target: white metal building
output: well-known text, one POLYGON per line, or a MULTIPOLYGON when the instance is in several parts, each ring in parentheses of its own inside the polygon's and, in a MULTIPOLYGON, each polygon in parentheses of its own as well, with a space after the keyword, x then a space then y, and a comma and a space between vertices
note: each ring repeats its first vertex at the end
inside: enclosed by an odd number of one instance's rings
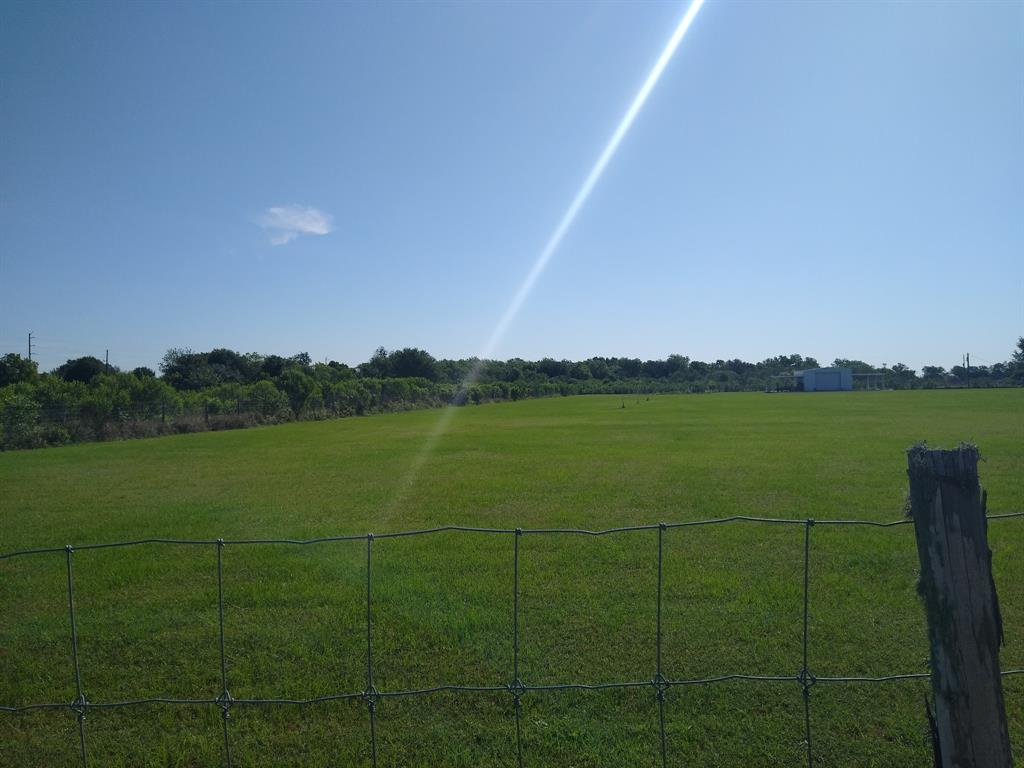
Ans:
POLYGON ((805 392, 824 391, 849 391, 853 389, 853 376, 852 369, 844 368, 818 368, 795 372, 796 388, 805 392))

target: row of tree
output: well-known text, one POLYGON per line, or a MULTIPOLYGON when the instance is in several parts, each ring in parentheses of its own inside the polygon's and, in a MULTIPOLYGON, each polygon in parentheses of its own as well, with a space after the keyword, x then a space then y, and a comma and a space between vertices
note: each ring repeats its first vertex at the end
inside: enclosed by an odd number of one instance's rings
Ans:
MULTIPOLYGON (((315 364, 306 352, 288 357, 216 349, 206 352, 175 348, 166 352, 157 371, 144 367, 124 372, 92 356, 70 360, 49 373, 39 373, 36 362, 11 352, 0 359, 0 448, 18 448, 196 430, 234 428, 304 418, 312 419, 364 414, 370 412, 556 395, 610 393, 720 392, 770 389, 778 377, 819 365, 815 359, 795 354, 773 357, 754 364, 739 359, 704 362, 673 354, 663 360, 596 356, 586 360, 438 360, 422 349, 409 348, 389 352, 380 347, 367 362, 353 367, 334 361, 315 364)), ((887 388, 1024 385, 1024 336, 1008 361, 998 365, 944 368, 926 365, 919 373, 902 364, 879 368, 859 360, 837 359, 832 364, 862 373, 882 374, 887 388)))

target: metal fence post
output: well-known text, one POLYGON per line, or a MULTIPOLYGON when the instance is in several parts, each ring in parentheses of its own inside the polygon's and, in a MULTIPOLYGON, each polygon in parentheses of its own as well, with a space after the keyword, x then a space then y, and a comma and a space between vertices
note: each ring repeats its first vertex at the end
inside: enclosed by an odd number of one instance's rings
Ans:
POLYGON ((809 570, 810 532, 815 523, 814 519, 807 519, 804 526, 803 593, 803 612, 802 667, 798 679, 801 685, 804 710, 806 753, 808 768, 813 767, 812 734, 810 712, 810 690, 816 681, 815 676, 810 672, 808 664, 809 632, 809 570))
POLYGON ((656 691, 659 713, 659 728, 661 763, 663 768, 667 767, 667 745, 665 725, 665 694, 668 688, 668 682, 663 674, 662 665, 662 604, 663 582, 663 542, 666 525, 663 521, 658 527, 657 550, 657 602, 656 625, 656 673, 653 681, 656 691))
POLYGON ((222 690, 216 700, 221 709, 223 738, 227 768, 232 768, 232 755, 228 729, 229 711, 233 701, 232 697, 229 691, 226 670, 226 655, 225 650, 223 582, 222 553, 225 541, 221 538, 216 541, 217 553, 217 573, 220 663, 222 690))
POLYGON ((366 627, 367 638, 366 653, 367 663, 366 688, 362 695, 367 705, 370 722, 371 752, 371 765, 376 768, 377 762, 377 745, 375 711, 379 697, 379 693, 373 683, 372 627, 372 600, 371 596, 372 574, 372 551, 373 533, 367 533, 366 540, 366 627))
POLYGON ((76 690, 76 697, 70 708, 76 713, 79 735, 80 756, 83 768, 88 768, 88 762, 84 726, 85 715, 88 703, 83 693, 81 678, 73 590, 73 569, 72 565, 73 547, 69 544, 65 546, 66 561, 67 588, 69 611, 72 651, 76 690))

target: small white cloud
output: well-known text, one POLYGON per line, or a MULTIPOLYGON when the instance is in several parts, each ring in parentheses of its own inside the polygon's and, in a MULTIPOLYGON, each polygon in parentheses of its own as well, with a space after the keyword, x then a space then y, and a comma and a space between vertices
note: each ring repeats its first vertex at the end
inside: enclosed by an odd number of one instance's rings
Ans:
POLYGON ((259 219, 260 225, 270 233, 270 241, 272 245, 284 245, 303 235, 325 235, 333 231, 333 217, 314 207, 294 205, 269 207, 259 219))

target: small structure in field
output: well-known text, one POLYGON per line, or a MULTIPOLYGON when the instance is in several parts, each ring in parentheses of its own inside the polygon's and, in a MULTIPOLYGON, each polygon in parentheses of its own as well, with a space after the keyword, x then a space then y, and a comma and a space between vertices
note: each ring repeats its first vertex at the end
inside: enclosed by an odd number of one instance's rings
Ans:
POLYGON ((797 372, 793 375, 797 381, 798 389, 805 392, 822 391, 849 391, 853 389, 853 374, 851 369, 845 368, 817 368, 797 372))
POLYGON ((769 386, 768 391, 796 391, 809 392, 832 391, 852 391, 854 374, 850 368, 815 368, 773 377, 772 382, 769 386))

